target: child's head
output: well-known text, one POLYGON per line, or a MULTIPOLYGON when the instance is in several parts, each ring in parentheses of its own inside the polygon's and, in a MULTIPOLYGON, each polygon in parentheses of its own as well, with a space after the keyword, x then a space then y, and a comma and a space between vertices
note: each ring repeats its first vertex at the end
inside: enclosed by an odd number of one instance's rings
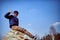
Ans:
POLYGON ((18 16, 19 12, 18 11, 14 11, 14 16, 18 16))

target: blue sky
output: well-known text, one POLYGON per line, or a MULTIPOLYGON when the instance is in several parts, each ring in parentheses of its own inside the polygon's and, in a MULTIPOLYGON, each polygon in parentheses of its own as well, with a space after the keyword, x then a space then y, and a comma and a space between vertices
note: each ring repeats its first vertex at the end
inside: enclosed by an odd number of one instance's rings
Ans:
POLYGON ((10 10, 14 11, 15 10, 19 11, 19 17, 18 15, 19 21, 19 26, 20 26, 26 29, 32 33, 33 35, 37 34, 41 36, 42 37, 44 35, 49 33, 49 31, 50 25, 56 22, 60 21, 59 18, 59 10, 60 12, 59 7, 59 2, 55 0, 47 0, 49 1, 45 0, 47 1, 41 0, 40 1, 38 0, 33 1, 35 0, 28 0, 30 1, 26 0, 27 1, 21 0, 16 1, 18 0, 13 1, 15 0, 11 1, 13 0, 6 1, 8 0, 3 1, 5 0, 1 1, 0 2, 1 6, 0 4, 0 18, 1 16, 0 21, 1 19, 0 24, 1 22, 0 26, 1 24, 0 33, 1 37, 2 36, 6 34, 10 29, 9 27, 9 23, 8 19, 4 18, 4 15, 10 10))

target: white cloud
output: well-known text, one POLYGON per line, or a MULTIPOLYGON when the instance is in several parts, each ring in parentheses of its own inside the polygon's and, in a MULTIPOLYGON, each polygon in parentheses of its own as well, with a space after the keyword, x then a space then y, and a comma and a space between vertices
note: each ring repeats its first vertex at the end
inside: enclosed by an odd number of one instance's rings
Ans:
POLYGON ((56 22, 52 24, 53 26, 60 25, 60 22, 56 22))
POLYGON ((28 9, 29 13, 33 13, 38 12, 38 9, 29 9, 29 11, 28 9))
POLYGON ((29 27, 33 26, 31 25, 33 24, 28 24, 29 27))

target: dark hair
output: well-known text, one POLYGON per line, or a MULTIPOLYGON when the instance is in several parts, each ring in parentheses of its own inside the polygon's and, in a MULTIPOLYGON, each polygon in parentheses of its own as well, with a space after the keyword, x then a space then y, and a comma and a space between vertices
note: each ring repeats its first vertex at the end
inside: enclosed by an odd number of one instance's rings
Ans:
POLYGON ((18 16, 19 12, 18 11, 14 11, 15 14, 16 12, 18 16))

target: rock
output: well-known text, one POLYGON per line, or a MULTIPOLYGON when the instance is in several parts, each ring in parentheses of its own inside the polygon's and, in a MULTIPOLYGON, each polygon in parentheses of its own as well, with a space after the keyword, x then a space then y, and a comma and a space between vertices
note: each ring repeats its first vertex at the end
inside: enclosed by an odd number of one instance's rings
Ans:
POLYGON ((12 30, 11 30, 1 39, 4 40, 27 40, 25 39, 30 40, 34 40, 25 34, 18 31, 12 30))

